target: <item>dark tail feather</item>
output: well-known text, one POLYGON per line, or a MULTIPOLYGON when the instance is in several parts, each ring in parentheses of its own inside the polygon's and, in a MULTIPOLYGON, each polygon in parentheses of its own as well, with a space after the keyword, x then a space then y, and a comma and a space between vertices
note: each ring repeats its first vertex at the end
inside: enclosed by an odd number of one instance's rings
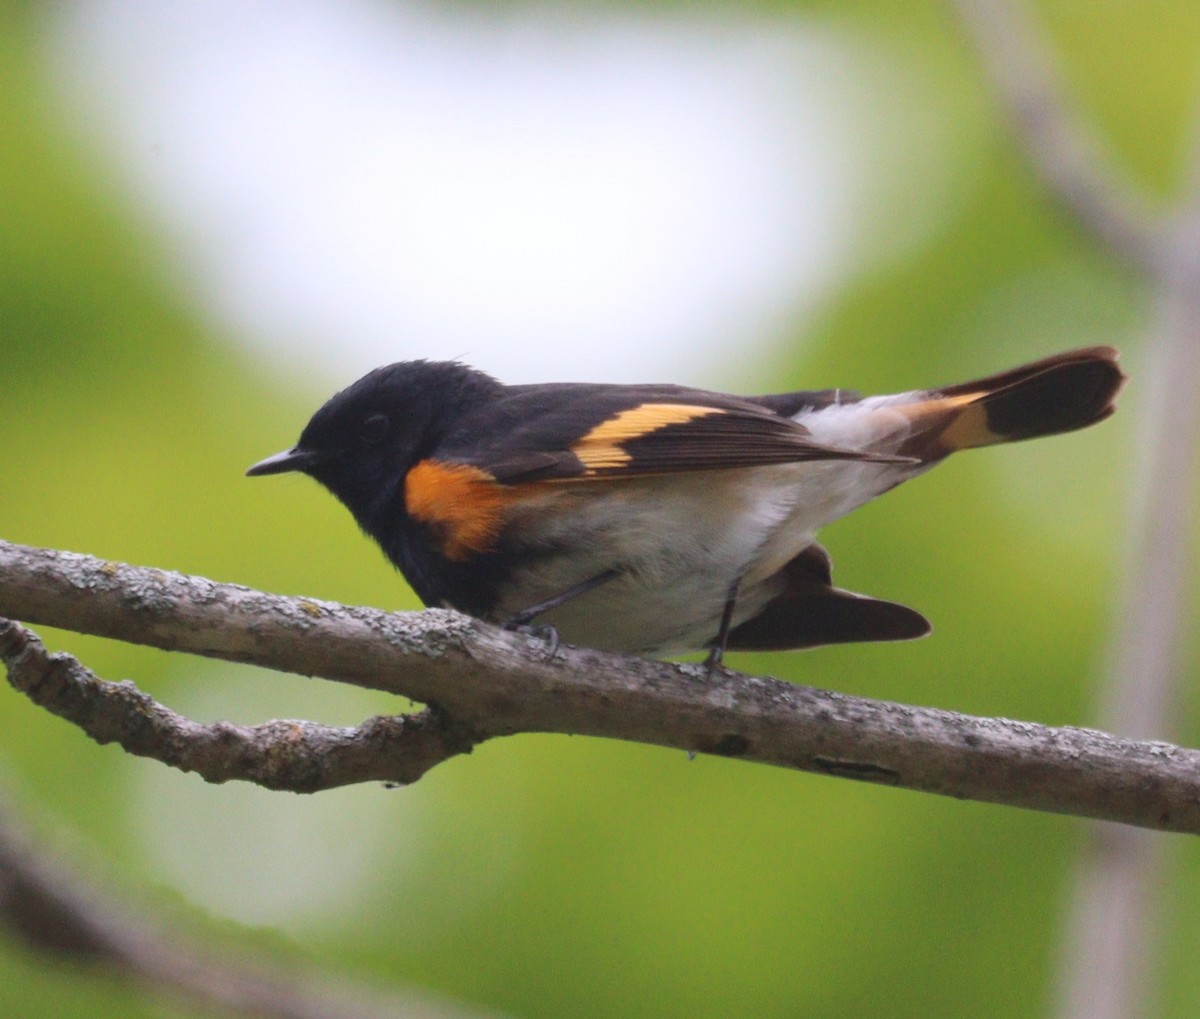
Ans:
POLYGON ((731 631, 726 645, 729 650, 767 651, 772 650, 795 650, 822 645, 850 642, 904 640, 925 636, 932 628, 921 614, 900 604, 855 594, 832 586, 829 556, 820 545, 813 544, 783 568, 786 588, 756 616, 740 624, 731 631))
POLYGON ((1116 364, 1117 352, 1110 347, 1093 347, 1064 353, 976 381, 927 392, 924 399, 910 405, 916 427, 912 436, 898 452, 931 459, 959 450, 1062 433, 1084 428, 1109 416, 1115 409, 1114 401, 1126 378, 1116 364))

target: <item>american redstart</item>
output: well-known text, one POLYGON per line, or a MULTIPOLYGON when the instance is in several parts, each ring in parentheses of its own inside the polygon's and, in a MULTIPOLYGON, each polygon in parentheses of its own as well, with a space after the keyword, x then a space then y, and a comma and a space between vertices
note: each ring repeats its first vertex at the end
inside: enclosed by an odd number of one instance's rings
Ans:
POLYGON ((316 479, 341 500, 428 605, 451 607, 512 628, 536 623, 573 644, 658 656, 708 648, 710 666, 719 663, 725 650, 784 650, 840 642, 909 639, 929 633, 927 619, 903 605, 850 593, 832 585, 829 555, 814 541, 817 529, 960 450, 1070 431, 1106 419, 1124 379, 1111 348, 1071 351, 971 383, 868 398, 840 389, 742 397, 670 385, 549 384, 508 386, 457 362, 410 361, 376 369, 331 398, 309 421, 295 447, 249 467, 250 476, 299 471, 316 479))

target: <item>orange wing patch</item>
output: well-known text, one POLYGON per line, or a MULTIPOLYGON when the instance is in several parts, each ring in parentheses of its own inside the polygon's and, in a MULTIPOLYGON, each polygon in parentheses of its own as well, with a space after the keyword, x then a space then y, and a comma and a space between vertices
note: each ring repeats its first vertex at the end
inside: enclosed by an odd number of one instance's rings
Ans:
POLYGON ((620 444, 648 434, 671 424, 679 424, 710 415, 727 413, 723 409, 715 407, 665 403, 646 403, 621 412, 600 423, 570 447, 587 470, 587 474, 594 474, 600 470, 620 468, 630 463, 633 458, 620 444))
POLYGON ((425 459, 410 469, 406 481, 406 507, 412 517, 430 526, 441 538, 443 552, 450 560, 463 561, 492 549, 503 525, 504 511, 508 504, 521 498, 523 486, 501 486, 489 472, 470 465, 441 463, 425 459))

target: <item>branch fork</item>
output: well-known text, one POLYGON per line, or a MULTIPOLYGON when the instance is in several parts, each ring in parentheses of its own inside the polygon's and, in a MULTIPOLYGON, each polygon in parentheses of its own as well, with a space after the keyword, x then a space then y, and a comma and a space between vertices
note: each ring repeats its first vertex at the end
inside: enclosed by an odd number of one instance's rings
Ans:
POLYGON ((14 687, 93 737, 217 782, 240 779, 277 789, 311 792, 357 782, 410 783, 441 761, 466 753, 483 740, 524 732, 556 732, 624 739, 958 797, 1113 820, 1173 831, 1200 832, 1200 753, 1160 743, 1125 740, 1091 730, 982 718, 861 698, 768 679, 564 646, 550 658, 540 642, 447 610, 395 613, 264 593, 196 577, 106 562, 90 557, 0 542, 0 615, 163 648, 258 665, 395 693, 430 706, 416 714, 374 718, 347 729, 303 721, 275 721, 255 726, 201 725, 172 712, 129 683, 106 682, 66 654, 49 654, 31 632, 9 619, 0 624, 0 652, 14 687))

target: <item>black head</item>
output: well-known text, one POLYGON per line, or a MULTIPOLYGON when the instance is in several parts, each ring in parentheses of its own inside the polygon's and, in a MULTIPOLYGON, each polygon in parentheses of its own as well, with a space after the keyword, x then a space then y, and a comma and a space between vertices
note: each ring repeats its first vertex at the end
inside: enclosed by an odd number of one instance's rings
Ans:
POLYGON ((343 502, 368 531, 372 518, 401 494, 407 470, 430 452, 469 408, 502 387, 487 375, 455 362, 403 362, 376 369, 332 397, 312 417, 294 447, 255 464, 245 472, 252 476, 298 471, 315 478, 343 502))

